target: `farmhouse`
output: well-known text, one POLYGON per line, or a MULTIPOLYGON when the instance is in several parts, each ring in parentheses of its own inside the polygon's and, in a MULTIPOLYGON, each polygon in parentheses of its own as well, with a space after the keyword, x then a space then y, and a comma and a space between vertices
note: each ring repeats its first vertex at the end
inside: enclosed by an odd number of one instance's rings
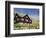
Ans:
POLYGON ((16 13, 14 19, 15 20, 17 21, 15 22, 19 22, 28 23, 32 23, 32 20, 28 17, 30 16, 26 15, 22 17, 20 16, 16 13))

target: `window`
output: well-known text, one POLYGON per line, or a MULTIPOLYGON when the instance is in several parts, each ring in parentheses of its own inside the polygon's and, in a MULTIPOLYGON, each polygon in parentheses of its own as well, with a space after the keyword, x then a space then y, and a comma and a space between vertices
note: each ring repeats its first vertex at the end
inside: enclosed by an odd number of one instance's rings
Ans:
POLYGON ((28 22, 28 19, 25 19, 26 22, 28 22))
POLYGON ((17 18, 17 21, 19 21, 19 18, 17 18))
POLYGON ((16 17, 18 17, 17 15, 16 17))
POLYGON ((21 20, 24 21, 23 17, 21 20))
POLYGON ((26 18, 28 18, 27 15, 26 18))

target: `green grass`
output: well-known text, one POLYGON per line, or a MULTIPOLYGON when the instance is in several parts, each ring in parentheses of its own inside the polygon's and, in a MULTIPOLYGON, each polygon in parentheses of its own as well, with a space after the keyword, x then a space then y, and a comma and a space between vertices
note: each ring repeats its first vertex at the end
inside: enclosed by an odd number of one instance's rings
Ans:
POLYGON ((15 19, 14 22, 14 30, 18 30, 25 29, 39 29, 39 21, 37 20, 32 19, 32 24, 26 23, 16 23, 15 19))

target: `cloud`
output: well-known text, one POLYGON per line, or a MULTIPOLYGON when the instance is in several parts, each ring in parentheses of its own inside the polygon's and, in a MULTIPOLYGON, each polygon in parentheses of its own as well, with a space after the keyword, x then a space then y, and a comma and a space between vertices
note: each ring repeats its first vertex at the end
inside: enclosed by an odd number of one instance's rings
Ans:
POLYGON ((30 18, 35 20, 39 20, 39 16, 35 16, 29 15, 30 18))

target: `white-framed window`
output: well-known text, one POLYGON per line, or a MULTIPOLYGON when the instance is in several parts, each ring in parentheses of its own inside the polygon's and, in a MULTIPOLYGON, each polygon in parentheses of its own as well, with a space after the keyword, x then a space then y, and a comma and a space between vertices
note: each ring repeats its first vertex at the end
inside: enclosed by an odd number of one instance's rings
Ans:
POLYGON ((19 21, 19 18, 17 18, 17 21, 19 21))
POLYGON ((16 17, 18 17, 17 15, 16 17))
POLYGON ((24 21, 23 17, 21 20, 24 21))
POLYGON ((25 19, 26 22, 28 22, 28 19, 25 19))

